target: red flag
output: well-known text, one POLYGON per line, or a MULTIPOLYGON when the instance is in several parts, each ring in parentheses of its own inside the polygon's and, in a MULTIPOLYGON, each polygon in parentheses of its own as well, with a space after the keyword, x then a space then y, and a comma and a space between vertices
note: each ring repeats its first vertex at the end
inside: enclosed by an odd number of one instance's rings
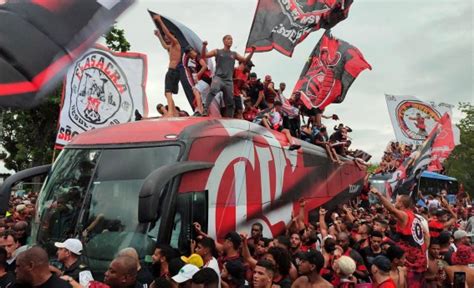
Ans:
POLYGON ((448 158, 455 146, 453 133, 451 119, 448 113, 445 113, 437 125, 435 129, 441 129, 434 141, 431 154, 431 161, 428 167, 427 171, 441 171, 443 168, 442 164, 444 160, 448 158))
POLYGON ((341 103, 344 99, 349 88, 360 72, 366 69, 371 69, 370 65, 364 58, 362 54, 357 48, 346 42, 333 37, 328 30, 322 37, 314 49, 307 62, 294 89, 294 92, 300 92, 302 101, 308 109, 317 108, 322 110, 331 103, 341 103))

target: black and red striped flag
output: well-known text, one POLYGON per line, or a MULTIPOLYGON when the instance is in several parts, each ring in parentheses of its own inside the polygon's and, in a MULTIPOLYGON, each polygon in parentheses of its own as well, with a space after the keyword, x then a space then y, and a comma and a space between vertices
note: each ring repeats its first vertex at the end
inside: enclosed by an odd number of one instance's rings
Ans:
POLYGON ((350 6, 354 0, 259 0, 248 40, 246 47, 246 52, 251 52, 251 47, 256 46, 256 52, 263 52, 275 49, 285 55, 291 57, 294 49, 296 45, 303 41, 310 33, 319 29, 329 29, 333 27, 348 16, 350 6))
POLYGON ((94 44, 99 37, 111 27, 117 17, 132 4, 134 0, 9 0, 0 2, 0 107, 11 107, 26 108, 34 106, 49 92, 55 88, 66 72, 67 68, 83 53, 94 44))
POLYGON ((312 52, 304 67, 299 79, 296 84, 293 92, 299 92, 302 101, 307 109, 318 109, 322 110, 331 103, 341 103, 344 99, 350 86, 357 77, 359 73, 366 69, 372 69, 370 65, 364 58, 362 54, 357 48, 346 42, 336 38, 331 35, 330 31, 327 31, 322 37, 312 52))

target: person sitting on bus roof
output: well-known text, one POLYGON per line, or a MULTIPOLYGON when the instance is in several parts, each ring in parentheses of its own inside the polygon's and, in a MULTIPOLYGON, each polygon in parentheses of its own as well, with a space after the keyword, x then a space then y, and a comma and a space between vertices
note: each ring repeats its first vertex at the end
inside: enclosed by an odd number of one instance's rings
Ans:
POLYGON ((337 154, 333 147, 330 145, 326 127, 322 126, 319 130, 319 132, 314 138, 314 144, 318 146, 323 147, 326 151, 327 155, 330 157, 331 161, 335 163, 342 164, 343 162, 339 159, 337 154))
POLYGON ((297 144, 291 135, 290 130, 283 128, 283 120, 281 108, 282 108, 282 103, 279 101, 274 101, 274 107, 267 113, 265 113, 261 123, 265 127, 268 129, 272 129, 280 132, 284 134, 287 138, 290 145, 289 150, 295 150, 299 149, 302 145, 297 144))

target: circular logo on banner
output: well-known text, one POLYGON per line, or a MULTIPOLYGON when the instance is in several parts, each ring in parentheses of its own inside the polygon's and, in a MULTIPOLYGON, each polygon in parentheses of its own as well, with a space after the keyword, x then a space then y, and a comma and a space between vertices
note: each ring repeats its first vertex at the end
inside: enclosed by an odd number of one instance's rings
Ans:
POLYGON ((407 100, 409 101, 402 101, 396 108, 396 117, 398 125, 406 138, 418 141, 422 141, 426 139, 431 130, 441 118, 440 113, 427 104, 420 101, 407 100))
POLYGON ((413 238, 416 243, 420 245, 420 246, 424 244, 424 235, 421 221, 416 217, 415 217, 413 221, 411 229, 412 235, 413 238))
POLYGON ((105 126, 129 122, 133 114, 134 106, 127 80, 126 75, 112 57, 101 51, 92 51, 87 53, 80 59, 76 63, 70 85, 71 89, 70 94, 70 108, 69 115, 72 121, 84 130, 88 130, 105 126))

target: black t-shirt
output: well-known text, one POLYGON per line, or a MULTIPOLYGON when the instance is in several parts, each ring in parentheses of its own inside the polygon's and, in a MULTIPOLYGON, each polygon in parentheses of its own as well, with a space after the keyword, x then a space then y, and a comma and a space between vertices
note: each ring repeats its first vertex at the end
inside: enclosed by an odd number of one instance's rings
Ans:
MULTIPOLYGON (((248 95, 251 99, 253 105, 258 101, 259 95, 261 91, 264 91, 264 87, 262 83, 259 81, 256 82, 252 84, 249 84, 248 93, 248 95)), ((265 101, 263 100, 261 104, 260 105, 265 101)))
POLYGON ((137 281, 141 283, 146 284, 149 286, 154 279, 153 275, 151 273, 147 268, 142 266, 137 275, 137 281))
POLYGON ((0 278, 0 288, 13 288, 15 284, 15 276, 13 273, 9 272, 6 273, 6 274, 1 277, 0 278))
POLYGON ((384 255, 383 254, 381 250, 379 253, 372 252, 374 251, 369 246, 360 250, 360 253, 364 260, 364 262, 367 268, 369 269, 374 258, 380 255, 384 255))
POLYGON ((71 288, 72 286, 66 281, 59 278, 56 274, 52 274, 52 275, 46 282, 41 285, 36 287, 37 288, 71 288))

